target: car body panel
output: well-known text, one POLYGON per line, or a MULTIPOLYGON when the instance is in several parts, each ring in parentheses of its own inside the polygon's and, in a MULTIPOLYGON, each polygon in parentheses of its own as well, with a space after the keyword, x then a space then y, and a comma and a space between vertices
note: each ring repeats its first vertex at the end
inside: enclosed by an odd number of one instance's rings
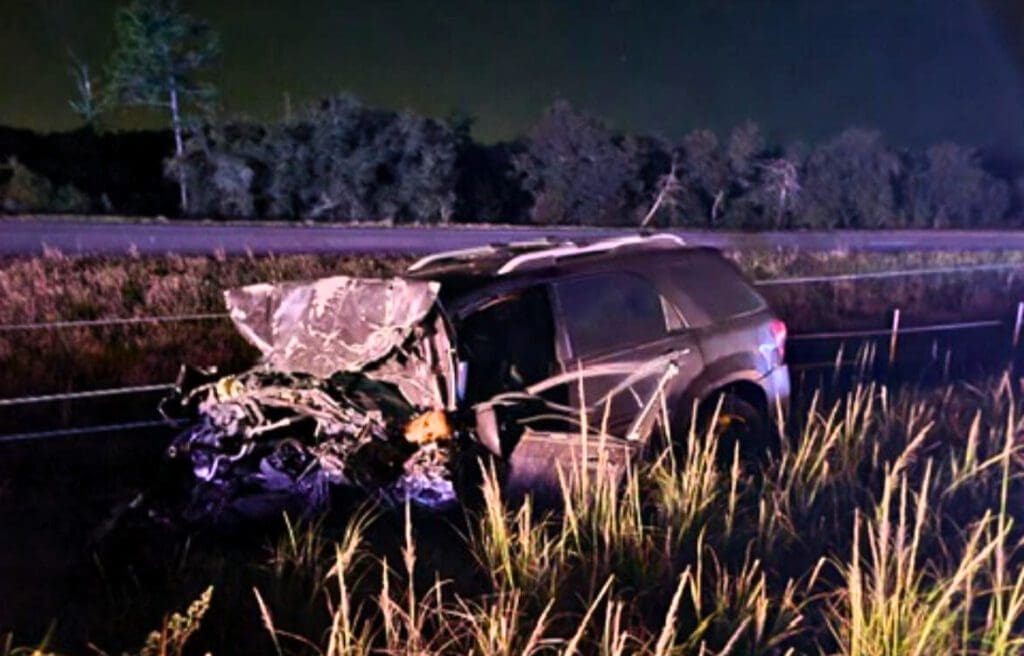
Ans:
POLYGON ((401 278, 371 279, 336 276, 307 282, 264 283, 228 290, 224 295, 231 319, 243 337, 262 352, 265 367, 285 373, 301 373, 326 379, 338 372, 372 371, 375 378, 396 384, 408 400, 416 406, 454 409, 455 366, 451 356, 451 338, 445 318, 437 306, 439 283, 401 278), (406 345, 402 358, 394 357, 406 345))

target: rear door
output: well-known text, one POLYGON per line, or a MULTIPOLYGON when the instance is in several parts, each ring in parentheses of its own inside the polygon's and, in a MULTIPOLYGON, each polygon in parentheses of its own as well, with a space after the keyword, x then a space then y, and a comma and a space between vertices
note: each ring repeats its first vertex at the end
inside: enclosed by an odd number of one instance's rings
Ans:
POLYGON ((700 373, 702 362, 697 344, 678 311, 647 278, 630 272, 608 272, 583 275, 554 282, 553 287, 559 335, 558 348, 568 380, 568 396, 574 408, 587 408, 588 420, 593 427, 605 425, 612 435, 626 435, 631 425, 654 394, 670 366, 674 364, 676 372, 670 386, 676 390, 686 386, 700 373))

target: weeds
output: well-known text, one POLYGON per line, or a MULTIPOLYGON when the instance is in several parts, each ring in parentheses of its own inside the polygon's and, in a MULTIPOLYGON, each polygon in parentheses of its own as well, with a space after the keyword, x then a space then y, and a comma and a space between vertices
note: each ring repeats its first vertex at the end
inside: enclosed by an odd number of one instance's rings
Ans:
MULTIPOLYGON (((400 272, 411 261, 409 257, 323 256, 300 255, 278 256, 147 257, 93 258, 69 257, 50 250, 43 257, 6 259, 0 263, 0 325, 117 317, 164 316, 222 312, 221 290, 253 282, 308 279, 332 275, 388 275, 400 272)), ((9 395, 31 389, 34 393, 172 381, 182 361, 231 369, 246 367, 256 355, 225 319, 200 321, 0 333, 0 355, 8 373, 0 385, 9 395)), ((795 332, 856 327, 884 328, 892 309, 899 307, 909 322, 926 323, 968 318, 1003 318, 1012 316, 1017 302, 1024 298, 1024 277, 1013 271, 942 275, 881 280, 762 288, 762 292, 795 332)), ((1024 257, 1021 253, 880 253, 747 251, 729 254, 745 272, 756 278, 1018 261, 1024 257)))
MULTIPOLYGON (((277 653, 366 654, 450 653, 753 654, 817 653, 856 656, 934 654, 1014 654, 1024 648, 1024 573, 1020 551, 1021 427, 1014 384, 1005 375, 982 385, 955 384, 940 390, 893 390, 866 383, 828 404, 817 395, 797 421, 789 422, 779 456, 758 473, 718 465, 713 441, 691 437, 646 462, 630 462, 624 471, 575 464, 563 473, 563 500, 559 511, 541 511, 530 503, 506 508, 494 471, 484 475, 482 509, 467 516, 463 545, 436 554, 437 518, 398 517, 365 508, 351 515, 339 535, 320 522, 283 522, 283 531, 254 581, 241 591, 222 590, 218 598, 230 608, 235 594, 247 595, 256 605, 218 617, 263 628, 267 648, 277 653)), ((192 635, 206 608, 202 603, 185 616, 171 616, 156 637, 170 653, 192 635)))
MULTIPOLYGON (((564 474, 562 511, 542 513, 529 504, 506 509, 493 471, 484 477, 483 508, 472 519, 466 549, 485 585, 475 593, 434 571, 424 587, 417 586, 417 539, 430 539, 403 522, 402 568, 370 558, 375 548, 354 527, 344 540, 331 573, 333 620, 322 653, 516 653, 773 654, 818 652, 851 656, 883 654, 1011 654, 1024 647, 1018 631, 1024 618, 1024 577, 1016 550, 1021 538, 1012 500, 1019 494, 1016 434, 1021 423, 1005 381, 993 381, 963 436, 946 414, 969 393, 963 386, 926 393, 863 385, 824 409, 819 398, 812 403, 795 439, 786 441, 779 458, 757 477, 717 467, 713 442, 690 438, 681 450, 668 449, 648 464, 633 463, 618 477, 578 466, 564 474), (352 582, 377 570, 377 593, 368 595, 352 582), (948 510, 968 500, 970 507, 951 514, 948 510)), ((269 619, 274 603, 260 604, 269 619)))
MULTIPOLYGON (((721 468, 714 440, 687 436, 644 461, 629 462, 623 470, 573 463, 562 472, 562 497, 559 511, 542 511, 531 503, 507 507, 494 471, 484 476, 482 509, 463 518, 419 518, 364 509, 350 516, 340 533, 323 521, 284 522, 281 533, 256 565, 214 568, 172 566, 183 590, 190 573, 216 572, 218 595, 180 615, 168 616, 152 644, 157 653, 234 643, 220 636, 259 631, 274 653, 367 654, 449 653, 754 654, 816 653, 855 656, 934 654, 1012 654, 1024 651, 1024 572, 1021 546, 1022 457, 1019 382, 1006 375, 975 384, 957 383, 938 389, 892 389, 872 383, 856 385, 835 401, 820 393, 784 425, 780 453, 759 472, 746 472, 737 462, 721 468), (448 521, 466 538, 457 545, 443 542, 448 521)), ((210 545, 188 549, 188 562, 230 560, 210 545)), ((156 300, 160 295, 138 288, 131 298, 156 300)), ((0 653, 20 653, 9 638, 0 642, 0 653)))
POLYGON ((148 637, 145 644, 140 651, 140 656, 181 656, 184 652, 186 644, 199 629, 203 618, 209 609, 212 600, 213 588, 211 585, 190 605, 184 614, 174 613, 164 618, 160 629, 152 632, 148 637))

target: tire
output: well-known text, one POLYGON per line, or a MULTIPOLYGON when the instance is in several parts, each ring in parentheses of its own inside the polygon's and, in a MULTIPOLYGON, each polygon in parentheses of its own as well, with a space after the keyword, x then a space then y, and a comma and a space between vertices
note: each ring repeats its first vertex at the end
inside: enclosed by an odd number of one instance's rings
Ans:
POLYGON ((735 394, 727 392, 712 397, 702 405, 698 414, 698 437, 715 439, 718 443, 716 456, 720 467, 727 468, 732 465, 735 451, 738 444, 740 464, 747 468, 764 466, 774 456, 778 455, 779 441, 769 418, 752 403, 735 394), (720 403, 721 407, 716 416, 720 403))

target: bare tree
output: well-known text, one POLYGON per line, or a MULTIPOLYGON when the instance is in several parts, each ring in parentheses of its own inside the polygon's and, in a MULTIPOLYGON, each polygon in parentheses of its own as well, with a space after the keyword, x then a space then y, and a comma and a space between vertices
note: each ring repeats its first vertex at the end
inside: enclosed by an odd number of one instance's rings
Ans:
POLYGON ((682 188, 677 172, 678 166, 678 157, 673 153, 670 169, 668 172, 659 178, 657 186, 658 192, 652 205, 640 223, 641 227, 645 227, 657 214, 662 207, 670 207, 675 205, 677 197, 682 188))
POLYGON ((70 53, 71 64, 70 73, 75 84, 76 96, 69 101, 72 111, 77 115, 89 126, 94 126, 100 114, 105 108, 105 99, 97 91, 89 65, 77 57, 74 53, 70 53))
POLYGON ((762 176, 761 186, 764 193, 771 200, 775 210, 775 224, 777 228, 780 224, 783 214, 792 206, 801 190, 797 168, 792 162, 785 158, 775 158, 759 165, 762 176))

